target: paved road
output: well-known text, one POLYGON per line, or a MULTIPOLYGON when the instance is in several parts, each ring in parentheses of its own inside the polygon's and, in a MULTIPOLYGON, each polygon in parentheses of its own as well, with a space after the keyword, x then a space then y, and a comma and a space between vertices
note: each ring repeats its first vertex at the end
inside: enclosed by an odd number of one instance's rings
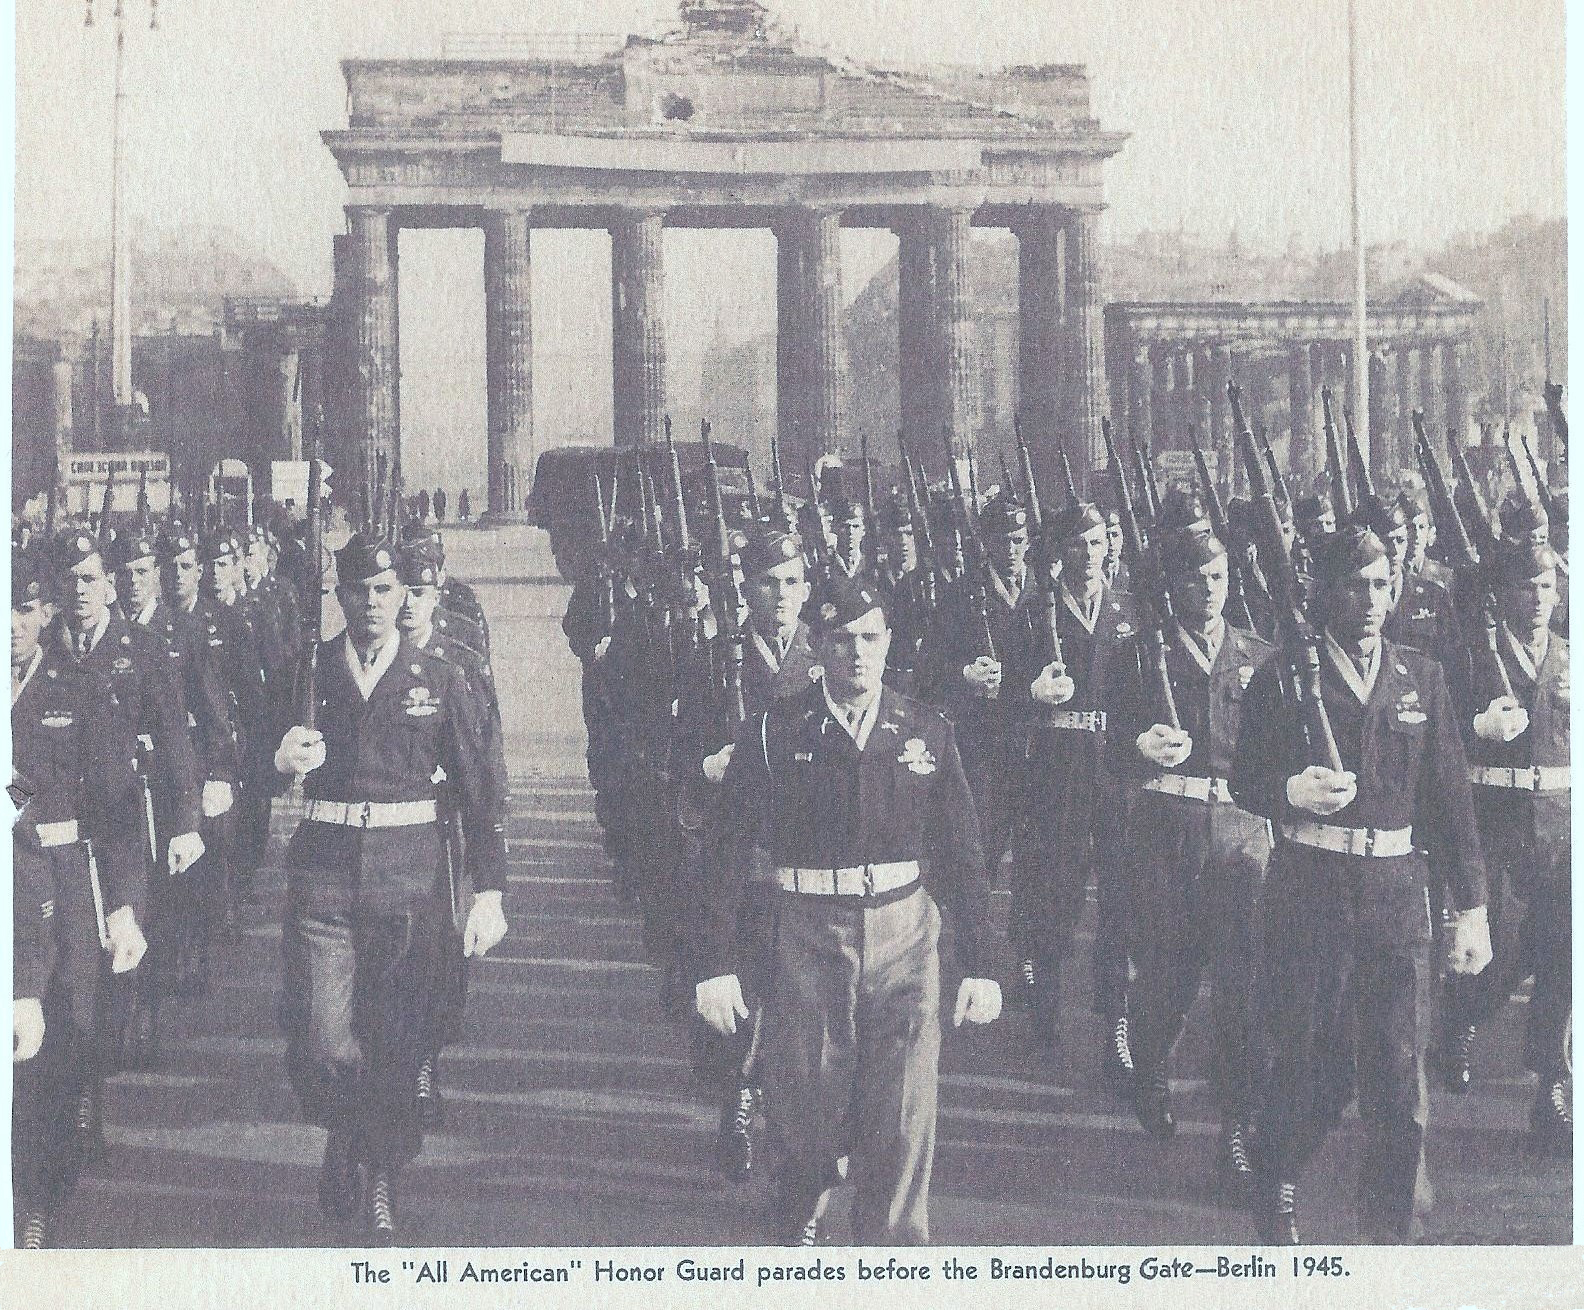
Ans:
MULTIPOLYGON (((402 1232, 415 1244, 739 1244, 762 1240, 763 1183, 724 1186, 707 1166, 716 1113, 690 1074, 686 1037, 664 1019, 633 914, 615 901, 583 770, 576 669, 558 633, 565 588, 488 576, 532 577, 549 570, 520 535, 453 534, 454 570, 478 578, 492 623, 514 781, 507 941, 476 971, 465 1039, 444 1060, 450 1119, 401 1183, 402 1232)), ((937 1241, 975 1244, 1250 1243, 1254 1233, 1245 1215, 1216 1208, 1207 1192, 1217 1129, 1205 1086, 1203 1024, 1196 1022, 1180 1046, 1176 1090, 1179 1136, 1165 1146, 1143 1136, 1128 1111, 1095 1087, 1099 1030, 1087 1011, 1083 961, 1067 987, 1066 1046, 1050 1058, 1026 1052, 1022 1017, 1012 1013, 989 1029, 947 1037, 933 1216, 937 1241)), ((282 877, 266 878, 259 905, 223 954, 215 996, 175 1024, 161 1070, 117 1077, 108 1094, 109 1163, 86 1181, 59 1237, 67 1246, 337 1246, 347 1237, 320 1217, 313 1199, 323 1134, 297 1122, 274 1019, 282 877)), ((1525 1157, 1521 1136, 1531 1092, 1516 1059, 1522 1004, 1515 1002, 1480 1046, 1482 1081, 1471 1096, 1433 1098, 1432 1172, 1439 1194, 1432 1239, 1461 1242, 1567 1242, 1571 1236, 1571 1171, 1525 1157)), ((1350 1240, 1352 1180, 1362 1139, 1353 1120, 1331 1141, 1302 1192, 1306 1236, 1319 1243, 1350 1240)), ((277 836, 289 831, 290 815, 277 814, 277 836)))

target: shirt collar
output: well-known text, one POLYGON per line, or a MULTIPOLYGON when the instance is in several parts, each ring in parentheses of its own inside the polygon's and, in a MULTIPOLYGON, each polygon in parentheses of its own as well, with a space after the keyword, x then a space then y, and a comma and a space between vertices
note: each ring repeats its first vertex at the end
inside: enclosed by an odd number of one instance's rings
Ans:
POLYGON ((1064 580, 1062 584, 1062 595, 1067 608, 1089 633, 1094 633, 1098 620, 1103 590, 1096 591, 1090 600, 1084 601, 1076 598, 1064 580))
POLYGON ((134 622, 140 626, 148 626, 151 622, 158 604, 158 597, 149 601, 134 617, 134 622))
POLYGON ((371 664, 365 671, 353 645, 349 634, 343 639, 344 656, 350 674, 364 701, 368 701, 382 677, 394 663, 400 643, 399 633, 392 633, 381 648, 377 651, 371 664))
POLYGON ((1325 651, 1335 670, 1360 704, 1367 704, 1376 684, 1381 664, 1382 642, 1378 638, 1362 670, 1341 647, 1327 629, 1325 633, 1325 651))
POLYGON ((1549 650, 1549 632, 1542 629, 1540 649, 1537 653, 1520 641, 1516 634, 1504 623, 1502 627, 1510 648, 1519 663, 1520 667, 1531 682, 1538 682, 1538 670, 1543 663, 1549 650))
POLYGON ((42 662, 43 655, 42 648, 36 648, 22 677, 17 683, 13 692, 12 704, 15 704, 42 662))
MULTIPOLYGON (((86 633, 86 645, 84 649, 88 653, 92 653, 98 645, 108 628, 110 620, 110 614, 107 610, 96 625, 86 633)), ((67 627, 65 634, 68 639, 68 645, 74 654, 78 648, 78 637, 67 627)))
POLYGON ((1010 579, 1003 579, 999 572, 993 568, 987 570, 990 581, 995 591, 1005 604, 1010 608, 1015 606, 1023 591, 1026 584, 1027 571, 1026 566, 1010 579))
POLYGON ((1225 639, 1226 627, 1224 618, 1218 618, 1208 634, 1191 632, 1179 624, 1179 632, 1182 638, 1181 644, 1204 672, 1209 675, 1225 639))
POLYGON ((856 722, 850 722, 848 717, 851 711, 838 707, 831 697, 828 687, 822 679, 821 688, 828 709, 835 720, 853 740, 860 753, 864 750, 879 713, 881 694, 877 691, 857 713, 856 722))

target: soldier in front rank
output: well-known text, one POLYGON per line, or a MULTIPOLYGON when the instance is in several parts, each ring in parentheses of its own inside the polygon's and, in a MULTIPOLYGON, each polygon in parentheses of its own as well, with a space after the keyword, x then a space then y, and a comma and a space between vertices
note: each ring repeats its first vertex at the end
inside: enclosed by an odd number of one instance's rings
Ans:
MULTIPOLYGON (((1106 820, 1106 799, 1119 793, 1108 771, 1106 701, 1118 659, 1136 633, 1130 599, 1105 587, 1106 522, 1092 502, 1074 502, 1046 518, 1044 558, 1051 562, 1047 585, 1054 590, 1053 612, 1007 660, 1030 707, 1025 762, 1018 767, 1028 776, 1029 797, 1015 841, 1012 898, 1009 928, 1032 1018, 1031 1035, 1037 1046, 1057 1043, 1061 969, 1068 960, 1090 877, 1112 869, 1095 845, 1096 825, 1106 820), (1048 630, 1053 620, 1062 657, 1056 661, 1048 630)), ((1097 931, 1095 1003, 1105 1024, 1101 1055, 1101 1077, 1122 1091, 1132 1075, 1126 1007, 1126 957, 1115 886, 1100 885, 1102 920, 1097 931)))
POLYGON ((1157 548, 1180 628, 1171 638, 1167 663, 1180 729, 1163 722, 1148 647, 1137 637, 1129 643, 1109 689, 1108 737, 1115 769, 1141 787, 1127 809, 1121 868, 1128 885, 1128 955, 1138 971, 1130 989, 1130 1046, 1135 1069, 1135 1105, 1141 1124, 1154 1135, 1168 1138, 1175 1130, 1168 1089, 1170 1055, 1207 970, 1213 982, 1211 1085, 1223 1123, 1216 1177, 1225 1200, 1247 1204, 1254 1178, 1246 1147, 1258 1067, 1254 1028, 1257 899, 1270 851, 1270 824, 1233 804, 1227 784, 1245 690, 1273 650, 1261 637, 1224 620, 1230 571, 1226 549, 1216 537, 1183 529, 1160 537, 1157 548))
MULTIPOLYGON (((752 1172, 757 1157, 752 1123, 764 1097, 758 1040, 763 1002, 771 986, 770 962, 775 880, 762 851, 737 852, 725 846, 717 824, 703 836, 696 872, 700 879, 688 917, 690 970, 695 984, 714 974, 699 972, 698 928, 713 917, 706 900, 720 881, 720 868, 744 868, 747 880, 734 931, 736 972, 750 1010, 750 1022, 734 1033, 707 1041, 701 1054, 706 1073, 721 1084, 721 1115, 716 1164, 727 1177, 739 1178, 752 1172)), ((806 692, 817 671, 809 631, 801 616, 809 591, 801 539, 770 525, 755 525, 738 551, 743 575, 741 590, 749 614, 744 629, 742 684, 744 707, 750 718, 769 709, 772 704, 806 692)), ((718 702, 697 706, 699 720, 693 731, 689 758, 698 758, 698 776, 718 785, 731 758, 736 728, 717 712, 718 702)), ((731 657, 719 635, 714 665, 722 668, 731 657)), ((709 812, 714 804, 703 800, 700 807, 709 812)), ((708 961, 704 967, 714 971, 717 962, 708 961)))
MULTIPOLYGON (((432 625, 439 600, 437 546, 431 539, 411 543, 399 552, 399 577, 407 591, 398 616, 398 629, 415 647, 458 667, 477 701, 495 787, 496 830, 504 847, 505 818, 509 800, 509 780, 504 754, 503 731, 492 672, 483 657, 440 636, 432 625)), ((415 1092, 424 1128, 438 1127, 444 1118, 438 1059, 443 1046, 458 1038, 467 995, 468 961, 460 935, 464 923, 457 921, 451 944, 446 951, 436 992, 430 1044, 418 1066, 415 1092)), ((447 855, 458 866, 462 853, 454 848, 447 855)), ((441 792, 449 804, 449 788, 441 792)))
POLYGON ((942 598, 921 658, 929 675, 921 687, 922 699, 941 705, 955 726, 957 744, 978 815, 988 878, 994 883, 1003 855, 1012 845, 1020 798, 1028 704, 1027 685, 1019 686, 1005 676, 1009 652, 1024 645, 1040 604, 1039 588, 1032 584, 1027 563, 1030 541, 1027 510, 1013 498, 1006 495, 994 497, 981 510, 977 524, 989 566, 982 578, 975 569, 953 581, 942 598))
MULTIPOLYGON (((178 681, 156 637, 113 610, 114 581, 106 571, 96 538, 70 529, 58 537, 53 551, 54 589, 62 608, 46 634, 45 643, 54 657, 108 685, 114 704, 136 738, 135 758, 144 794, 143 834, 148 875, 158 882, 184 874, 204 853, 200 829, 202 781, 178 681)), ((126 1063, 133 987, 107 985, 104 1000, 112 1012, 107 1020, 105 1063, 126 1063)), ((96 1080, 80 1107, 80 1125, 97 1155, 102 1139, 101 1082, 96 1080)))
MULTIPOLYGON (((131 624, 150 634, 165 658, 188 722, 202 784, 200 837, 232 808, 238 776, 238 764, 224 688, 207 644, 205 625, 192 614, 173 608, 165 601, 158 546, 152 532, 136 529, 120 533, 110 547, 122 605, 131 624)), ((197 938, 204 925, 200 880, 212 877, 219 871, 205 839, 205 856, 180 877, 153 880, 147 927, 150 952, 139 974, 139 987, 128 1035, 128 1060, 135 1067, 149 1067, 158 1060, 159 1016, 162 1004, 196 968, 197 938)))
POLYGON ((1453 1091, 1466 1090, 1472 1080, 1472 1046, 1478 1027, 1491 1021, 1519 982, 1532 975, 1535 986, 1526 1013, 1525 1063, 1540 1078, 1531 1120, 1531 1140, 1537 1151, 1571 1155, 1573 1133, 1570 1060, 1572 919, 1571 915, 1570 662, 1568 642, 1550 628, 1557 601, 1557 556, 1548 545, 1504 541, 1492 562, 1498 590, 1498 655, 1508 678, 1504 685, 1478 635, 1472 634, 1451 679, 1467 743, 1476 812, 1489 879, 1494 961, 1482 974, 1450 980, 1445 1004, 1448 1084, 1453 1091), (1501 912, 1507 888, 1524 904, 1517 919, 1501 912))
POLYGON ((992 1022, 1002 1001, 982 948, 988 893, 972 803, 948 719, 882 685, 889 634, 881 599, 863 582, 834 577, 811 597, 809 613, 823 679, 746 720, 723 778, 718 820, 723 848, 738 853, 703 903, 710 913, 701 935, 695 1008, 717 1032, 732 1034, 750 1013, 739 980, 739 911, 750 889, 745 857, 757 846, 775 870, 774 988, 767 997, 764 1036, 771 1127, 782 1152, 774 1204, 775 1237, 793 1244, 817 1244, 828 1191, 842 1179, 840 1161, 850 1159, 858 1193, 852 1210, 855 1242, 917 1245, 928 1241, 928 1191, 934 1151, 940 1036, 939 900, 953 914, 957 960, 963 972, 953 1022, 992 1022))
POLYGON ((305 817, 287 847, 288 893, 283 938, 285 969, 281 1002, 288 1072, 306 1115, 329 1131, 319 1196, 328 1215, 347 1220, 360 1210, 368 1239, 386 1245, 395 1239, 395 1176, 422 1148, 423 1126, 414 1092, 419 1064, 430 1047, 435 981, 441 956, 451 945, 452 904, 466 905, 463 953, 481 956, 501 940, 508 929, 501 908, 506 856, 498 824, 498 789, 478 701, 458 667, 414 646, 396 627, 404 592, 389 543, 355 534, 336 556, 338 597, 347 631, 316 649, 315 727, 295 725, 284 733, 273 760, 282 788, 292 776, 304 779, 305 817), (455 799, 472 894, 447 887, 437 790, 441 774, 455 799))
POLYGON ((12 833, 17 934, 14 940, 14 1082, 12 1106, 12 1183, 19 1246, 45 1247, 55 1215, 74 1188, 92 1141, 83 1123, 84 1103, 97 1106, 103 957, 109 951, 109 969, 118 977, 136 968, 147 947, 137 919, 146 891, 132 721, 116 709, 108 681, 40 640, 49 618, 51 566, 42 551, 12 555, 11 620, 13 799, 22 808, 12 833))
POLYGON ((1313 614, 1321 630, 1320 689, 1342 768, 1316 763, 1305 728, 1305 710, 1285 689, 1286 652, 1257 671, 1244 698, 1230 782, 1234 801, 1279 826, 1264 893, 1262 985, 1271 1067, 1254 1123, 1254 1163, 1259 1177, 1256 1215, 1262 1241, 1285 1244, 1298 1242, 1296 1190, 1300 1175, 1357 1092, 1366 1140, 1360 1166, 1358 1228, 1364 1241, 1415 1239, 1430 1197, 1424 1159, 1428 1110, 1424 1065, 1430 1001, 1432 939, 1424 848, 1446 875, 1454 925, 1448 963, 1455 972, 1477 973, 1490 959, 1485 878, 1458 721, 1436 662, 1381 636, 1389 605, 1391 572, 1381 540, 1361 525, 1348 525, 1316 542, 1313 614))

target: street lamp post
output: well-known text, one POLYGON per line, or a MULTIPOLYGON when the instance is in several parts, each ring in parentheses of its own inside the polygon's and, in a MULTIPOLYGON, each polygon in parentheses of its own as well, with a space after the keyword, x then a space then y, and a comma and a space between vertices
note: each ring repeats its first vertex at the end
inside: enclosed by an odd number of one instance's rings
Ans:
MULTIPOLYGON (((124 449, 128 444, 134 427, 135 407, 132 380, 131 233, 126 210, 128 157, 126 134, 126 88, 125 71, 127 14, 128 0, 115 0, 112 13, 114 98, 113 102, 111 211, 112 245, 110 272, 110 371, 109 426, 114 444, 124 449)), ((158 0, 149 0, 149 29, 158 30, 158 0)), ((85 27, 94 27, 94 0, 85 0, 85 27)), ((96 406, 104 405, 96 376, 94 397, 96 406)))

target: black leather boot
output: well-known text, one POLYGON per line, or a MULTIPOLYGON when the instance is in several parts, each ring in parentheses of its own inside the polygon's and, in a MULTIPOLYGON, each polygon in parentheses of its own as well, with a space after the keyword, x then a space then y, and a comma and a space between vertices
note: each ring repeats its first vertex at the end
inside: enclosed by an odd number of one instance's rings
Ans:
POLYGON ((319 1197, 321 1208, 327 1217, 339 1221, 349 1220, 356 1214, 361 1201, 360 1168, 354 1149, 353 1138, 345 1132, 333 1131, 328 1134, 319 1183, 319 1197))
POLYGON ((1531 1150, 1536 1153, 1561 1158, 1571 1158, 1573 1149, 1573 1117, 1571 1099, 1571 1081, 1564 1076, 1559 1075, 1541 1081, 1532 1112, 1529 1139, 1531 1150))
POLYGON ((1282 1180, 1268 1186, 1257 1209, 1257 1223, 1261 1241, 1266 1245, 1295 1246, 1300 1244, 1296 1213, 1296 1183, 1289 1180, 1282 1180))
POLYGON ((1126 1097, 1131 1094, 1135 1077, 1135 1069, 1130 1042, 1128 1015, 1121 1013, 1108 1019, 1102 1042, 1100 1073, 1102 1084, 1118 1097, 1126 1097))
POLYGON ((1216 1192, 1222 1205, 1245 1208, 1252 1202, 1255 1192, 1255 1173, 1247 1149, 1247 1132, 1242 1124, 1234 1121, 1223 1127, 1216 1167, 1216 1192))
POLYGON ((1448 1091, 1459 1094, 1465 1093, 1470 1089, 1473 1079, 1472 1052, 1477 1030, 1474 1024, 1449 1026, 1445 1034, 1443 1057, 1443 1069, 1445 1085, 1448 1091))
POLYGON ((18 1213, 17 1249, 28 1250, 38 1250, 47 1249, 49 1245, 49 1233, 53 1216, 48 1211, 41 1209, 26 1209, 18 1213))
POLYGON ((757 1106, 757 1096, 754 1087, 743 1085, 734 1089, 723 1101, 717 1148, 717 1168, 724 1177, 732 1181, 741 1181, 752 1174, 755 1161, 755 1146, 753 1132, 753 1121, 757 1106))
POLYGON ((421 1061, 416 1078, 416 1098, 420 1124, 425 1131, 433 1131, 444 1123, 444 1105, 439 1083, 437 1058, 429 1057, 421 1061))
POLYGON ((366 1218, 370 1245, 391 1247, 396 1242, 394 1170, 381 1166, 375 1166, 370 1169, 366 1218))
POLYGON ((1164 1070, 1146 1074, 1136 1075, 1134 1079, 1134 1107, 1138 1120, 1148 1134, 1160 1139, 1166 1139, 1175 1135, 1175 1120, 1171 1112, 1169 1084, 1164 1070))

